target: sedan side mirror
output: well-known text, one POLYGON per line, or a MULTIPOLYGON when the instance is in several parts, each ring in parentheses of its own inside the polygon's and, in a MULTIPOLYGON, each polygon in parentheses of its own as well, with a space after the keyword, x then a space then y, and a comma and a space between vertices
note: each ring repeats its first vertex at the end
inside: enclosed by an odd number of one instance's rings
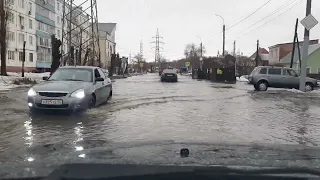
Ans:
POLYGON ((42 79, 46 81, 47 79, 48 81, 48 76, 44 76, 42 79))
POLYGON ((98 77, 95 79, 97 83, 98 82, 101 81, 99 82, 104 81, 104 78, 100 77, 99 77, 98 77))

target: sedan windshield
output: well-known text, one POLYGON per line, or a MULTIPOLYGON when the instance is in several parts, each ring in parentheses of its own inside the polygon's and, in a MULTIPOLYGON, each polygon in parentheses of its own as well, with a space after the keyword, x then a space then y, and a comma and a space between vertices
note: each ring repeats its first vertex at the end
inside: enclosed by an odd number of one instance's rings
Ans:
POLYGON ((92 70, 88 69, 66 68, 60 68, 62 69, 58 69, 49 79, 49 81, 77 81, 92 82, 93 77, 92 74, 92 70))

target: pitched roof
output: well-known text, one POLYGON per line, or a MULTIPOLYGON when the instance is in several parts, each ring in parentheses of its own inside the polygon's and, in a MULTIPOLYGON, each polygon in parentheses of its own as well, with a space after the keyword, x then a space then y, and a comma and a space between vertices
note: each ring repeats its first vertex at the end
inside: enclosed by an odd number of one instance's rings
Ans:
POLYGON ((116 27, 116 23, 98 23, 98 29, 102 31, 104 31, 110 34, 111 34, 116 27))
MULTIPOLYGON (((268 54, 269 56, 269 51, 264 48, 259 48, 259 54, 260 56, 264 54, 268 54)), ((251 58, 255 58, 256 56, 256 51, 249 57, 251 58)))
MULTIPOLYGON (((313 44, 315 45, 310 45, 308 49, 308 56, 319 49, 320 51, 320 44, 313 44)), ((281 65, 282 64, 286 64, 291 63, 291 60, 292 52, 290 53, 286 56, 280 60, 281 65)), ((293 63, 297 63, 299 60, 298 48, 296 48, 295 51, 293 62, 293 63)), ((302 55, 302 46, 300 46, 300 47, 301 57, 302 55)))
MULTIPOLYGON (((271 46, 268 48, 271 48, 283 45, 294 44, 291 42, 287 43, 282 43, 271 46)), ((319 39, 313 39, 315 40, 310 40, 309 43, 312 44, 318 44, 319 43, 319 39)), ((303 41, 300 41, 299 44, 303 44, 303 41)))

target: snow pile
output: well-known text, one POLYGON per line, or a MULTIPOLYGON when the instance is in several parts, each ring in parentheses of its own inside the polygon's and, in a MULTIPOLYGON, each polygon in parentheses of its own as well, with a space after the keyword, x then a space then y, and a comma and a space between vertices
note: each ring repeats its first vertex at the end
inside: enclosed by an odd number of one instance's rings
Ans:
POLYGON ((297 89, 286 89, 287 91, 295 93, 304 93, 304 92, 297 89))
POLYGON ((236 77, 236 80, 240 82, 246 82, 250 81, 246 78, 244 77, 246 76, 242 76, 239 78, 240 77, 236 77))
POLYGON ((31 80, 29 81, 34 81, 38 83, 41 82, 43 77, 45 76, 49 76, 51 74, 49 73, 25 73, 25 77, 21 77, 21 73, 16 73, 8 72, 8 76, 0 76, 0 91, 3 90, 7 90, 18 87, 26 86, 30 86, 30 84, 23 84, 23 83, 18 85, 13 82, 16 81, 20 79, 28 78, 31 80))

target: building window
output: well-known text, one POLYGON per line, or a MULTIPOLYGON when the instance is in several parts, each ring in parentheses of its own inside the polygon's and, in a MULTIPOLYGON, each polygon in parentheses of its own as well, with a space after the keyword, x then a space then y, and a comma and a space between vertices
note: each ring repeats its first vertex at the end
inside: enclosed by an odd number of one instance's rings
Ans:
POLYGON ((29 62, 33 62, 33 53, 29 53, 29 62))
POLYGON ((311 68, 309 67, 307 67, 306 72, 307 74, 311 74, 311 68))
POLYGON ((10 5, 14 5, 14 0, 7 0, 8 4, 10 5))
POLYGON ((57 23, 60 24, 61 24, 61 20, 60 16, 57 16, 57 23))
POLYGON ((14 57, 15 52, 13 51, 8 50, 7 52, 8 54, 7 53, 8 59, 9 60, 15 60, 15 55, 14 57))
POLYGON ((30 34, 29 39, 29 44, 32 45, 33 45, 33 38, 30 34))
POLYGON ((9 31, 8 34, 8 40, 11 41, 15 41, 15 32, 13 32, 9 31))
POLYGON ((61 3, 57 2, 57 10, 60 11, 60 4, 61 3))
POLYGON ((25 39, 24 34, 20 33, 19 34, 19 42, 22 43, 26 40, 25 39))
POLYGON ((32 4, 33 3, 29 2, 29 14, 33 13, 32 12, 32 4))
POLYGON ((19 52, 19 61, 23 61, 23 52, 19 52))
POLYGON ((60 39, 60 30, 58 28, 57 33, 57 35, 60 39))
POLYGON ((18 4, 20 8, 24 8, 25 1, 23 0, 19 0, 18 3, 18 4))
POLYGON ((51 47, 51 43, 50 45, 51 41, 50 43, 49 39, 41 37, 39 37, 38 40, 38 45, 47 47, 51 47))
POLYGON ((24 17, 23 16, 19 16, 20 25, 23 26, 24 26, 24 17))
POLYGON ((31 19, 29 19, 29 28, 32 29, 33 28, 32 25, 33 23, 31 19))
POLYGON ((8 12, 8 21, 12 22, 13 24, 14 22, 14 14, 12 12, 8 12))

